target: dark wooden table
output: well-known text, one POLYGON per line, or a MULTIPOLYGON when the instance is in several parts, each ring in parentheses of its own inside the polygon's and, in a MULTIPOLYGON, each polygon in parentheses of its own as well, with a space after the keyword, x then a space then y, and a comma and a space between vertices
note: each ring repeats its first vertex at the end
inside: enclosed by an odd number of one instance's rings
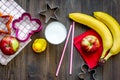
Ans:
MULTIPOLYGON (((75 48, 74 47, 73 66, 73 73, 70 77, 69 73, 69 69, 70 49, 70 39, 68 45, 63 61, 60 71, 59 75, 57 78, 55 75, 56 71, 61 55, 64 44, 64 41, 62 44, 58 45, 53 45, 48 43, 46 51, 42 53, 38 54, 36 54, 33 52, 31 47, 33 42, 36 38, 44 38, 44 31, 46 27, 46 25, 52 21, 51 19, 48 23, 45 23, 45 19, 44 16, 40 16, 39 13, 41 11, 45 10, 46 6, 46 2, 48 2, 52 7, 59 6, 59 9, 57 13, 58 19, 58 21, 62 22, 66 27, 68 31, 71 22, 68 17, 68 14, 71 12, 80 12, 85 13, 91 15, 95 11, 104 11, 110 14, 118 20, 119 23, 120 21, 120 0, 15 0, 19 5, 33 16, 38 18, 41 20, 44 27, 41 32, 37 33, 33 36, 32 37, 31 36, 32 40, 20 53, 20 54, 15 57, 8 65, 4 66, 0 65, 0 80, 80 80, 78 76, 78 74, 80 71, 80 67, 83 62, 83 60, 75 48)), ((96 80, 120 80, 120 56, 119 54, 116 56, 114 56, 107 61, 102 67, 97 67, 96 70, 96 80)), ((89 29, 90 28, 84 27, 83 26, 83 25, 77 23, 75 29, 75 36, 79 35, 80 34, 89 29)))

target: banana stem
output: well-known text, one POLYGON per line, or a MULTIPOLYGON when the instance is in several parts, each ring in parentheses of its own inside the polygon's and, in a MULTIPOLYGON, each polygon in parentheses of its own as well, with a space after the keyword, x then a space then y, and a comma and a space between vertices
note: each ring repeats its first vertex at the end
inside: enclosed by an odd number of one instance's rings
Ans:
POLYGON ((101 58, 104 58, 107 52, 107 50, 105 48, 102 53, 101 58))
POLYGON ((110 51, 104 59, 107 61, 112 55, 112 53, 110 51))

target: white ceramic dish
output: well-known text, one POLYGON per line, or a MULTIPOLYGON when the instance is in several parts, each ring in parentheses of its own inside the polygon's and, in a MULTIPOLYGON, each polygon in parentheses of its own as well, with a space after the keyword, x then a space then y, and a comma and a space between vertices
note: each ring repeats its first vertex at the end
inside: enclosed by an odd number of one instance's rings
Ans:
POLYGON ((46 26, 45 32, 45 36, 48 42, 52 44, 57 45, 61 43, 66 39, 67 31, 65 27, 62 23, 55 21, 56 22, 52 22, 46 26))

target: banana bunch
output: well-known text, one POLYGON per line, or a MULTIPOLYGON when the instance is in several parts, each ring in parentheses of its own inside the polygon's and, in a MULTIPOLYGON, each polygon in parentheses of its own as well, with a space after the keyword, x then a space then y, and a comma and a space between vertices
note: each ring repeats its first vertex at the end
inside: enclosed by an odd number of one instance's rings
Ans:
POLYGON ((113 38, 113 44, 111 48, 110 49, 110 50, 106 56, 104 55, 106 54, 102 54, 101 58, 105 58, 104 59, 106 62, 110 57, 119 53, 120 51, 120 35, 119 37, 120 33, 120 25, 119 24, 113 17, 106 13, 102 12, 95 12, 93 13, 95 17, 96 18, 102 22, 106 25, 107 25, 107 26, 111 33, 113 38))
POLYGON ((120 26, 119 24, 113 17, 106 13, 102 12, 94 12, 94 17, 91 16, 86 14, 80 13, 71 13, 69 14, 69 18, 75 21, 76 22, 80 23, 89 27, 96 31, 101 37, 103 42, 103 50, 100 61, 103 62, 107 61, 110 57, 119 53, 120 51, 120 36, 119 38, 120 30, 120 26), (106 56, 107 51, 108 53, 106 56))

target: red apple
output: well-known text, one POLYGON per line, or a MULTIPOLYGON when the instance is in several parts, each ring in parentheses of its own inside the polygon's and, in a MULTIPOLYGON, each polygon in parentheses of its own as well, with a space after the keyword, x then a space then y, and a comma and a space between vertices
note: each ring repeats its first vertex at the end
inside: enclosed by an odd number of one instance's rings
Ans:
POLYGON ((92 53, 96 51, 100 46, 100 43, 97 37, 93 35, 89 35, 85 37, 84 37, 82 41, 81 42, 81 47, 84 51, 88 53, 92 53))
POLYGON ((19 42, 15 37, 11 36, 7 36, 3 37, 3 38, 0 42, 0 48, 2 52, 6 55, 12 55, 13 54, 18 50, 19 46, 19 42))

